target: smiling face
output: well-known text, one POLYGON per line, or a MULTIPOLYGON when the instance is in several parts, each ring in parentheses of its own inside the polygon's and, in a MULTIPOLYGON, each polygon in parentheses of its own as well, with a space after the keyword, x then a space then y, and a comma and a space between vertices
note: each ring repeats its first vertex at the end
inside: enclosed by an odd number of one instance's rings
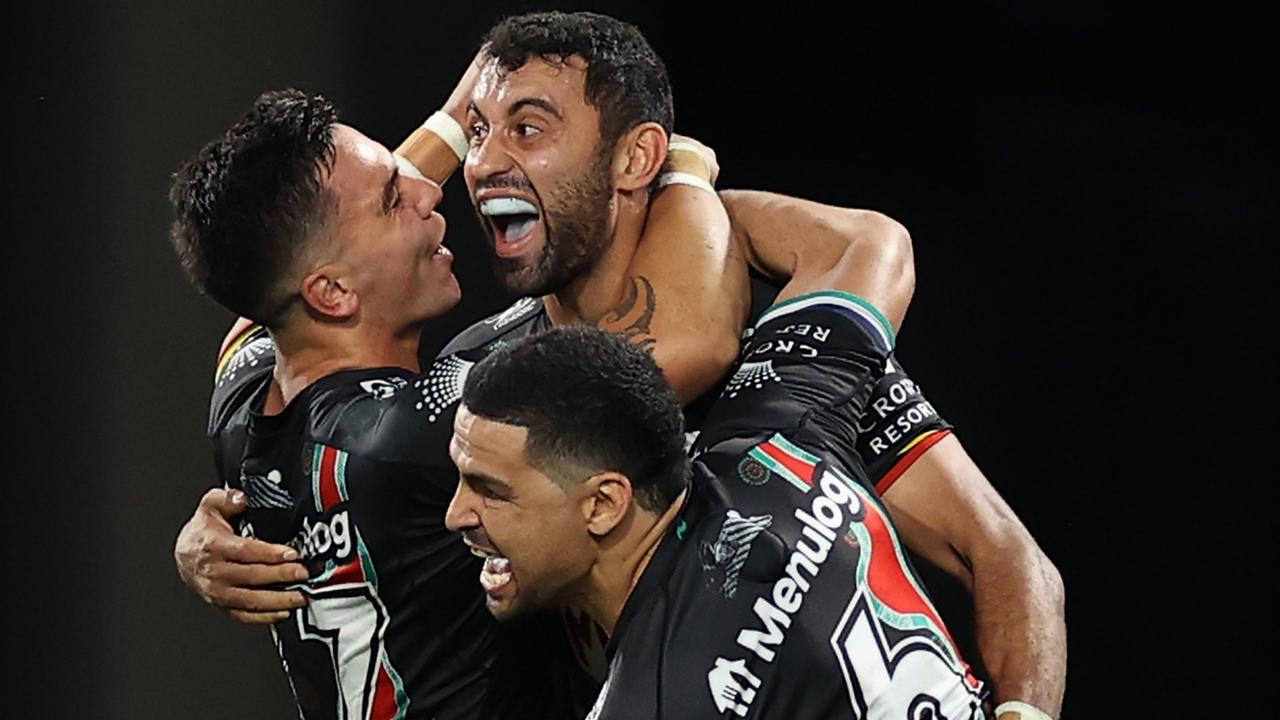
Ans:
POLYGON ((487 559, 479 581, 485 590, 487 608, 498 620, 506 620, 533 610, 560 605, 584 586, 595 558, 595 549, 584 510, 588 487, 575 483, 568 490, 531 465, 526 458, 527 429, 479 417, 460 405, 456 417, 450 455, 460 471, 460 482, 446 515, 447 528, 460 533, 474 553, 487 559))
POLYGON ((600 113, 585 101, 586 64, 575 56, 562 63, 532 57, 517 70, 503 71, 494 60, 485 69, 474 91, 468 119, 472 145, 463 169, 467 187, 489 239, 496 274, 511 293, 528 296, 555 293, 592 266, 608 246, 615 220, 615 190, 612 174, 614 147, 601 142, 600 113))
POLYGON ((327 183, 337 199, 336 223, 330 244, 321 256, 324 264, 359 296, 361 321, 383 325, 393 332, 443 313, 458 302, 461 292, 452 271, 452 255, 443 244, 446 221, 435 209, 443 196, 437 184, 401 171, 389 150, 351 127, 339 124, 334 127, 335 162, 327 183))

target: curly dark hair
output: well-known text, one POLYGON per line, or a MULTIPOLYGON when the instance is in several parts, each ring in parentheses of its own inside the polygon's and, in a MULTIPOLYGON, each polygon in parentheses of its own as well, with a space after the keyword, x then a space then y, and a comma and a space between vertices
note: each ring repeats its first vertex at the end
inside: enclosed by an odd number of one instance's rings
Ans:
POLYGON ((521 68, 531 56, 552 62, 563 62, 574 55, 586 61, 585 101, 600 112, 602 141, 612 145, 629 129, 643 122, 656 122, 670 135, 674 126, 674 113, 671 88, 665 65, 635 26, 608 16, 587 12, 537 12, 507 18, 495 26, 486 37, 486 53, 508 72, 521 68))
POLYGON ((290 89, 262 93, 251 107, 223 136, 207 144, 175 173, 170 195, 175 212, 170 238, 188 277, 201 291, 231 311, 270 326, 295 295, 281 283, 307 240, 322 229, 336 207, 336 199, 326 186, 325 176, 332 171, 335 155, 333 128, 338 112, 326 98, 290 89))

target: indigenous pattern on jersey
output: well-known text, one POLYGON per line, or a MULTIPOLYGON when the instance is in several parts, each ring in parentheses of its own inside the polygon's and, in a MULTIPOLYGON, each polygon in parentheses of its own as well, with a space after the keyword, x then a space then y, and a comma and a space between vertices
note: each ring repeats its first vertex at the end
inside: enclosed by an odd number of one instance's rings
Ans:
MULTIPOLYGON (((870 398, 860 407, 857 425, 857 453, 878 493, 883 493, 932 445, 950 433, 952 427, 936 411, 891 353, 873 372, 874 379, 870 398)), ((448 344, 438 357, 458 355, 477 361, 498 347, 517 338, 550 329, 551 323, 541 298, 523 298, 505 310, 473 325, 448 344)), ((686 427, 695 432, 703 426, 708 412, 718 397, 729 398, 747 397, 778 381, 771 359, 760 356, 761 347, 745 348, 735 373, 702 397, 691 402, 685 409, 686 427)), ((779 342, 802 355, 821 344, 829 331, 821 327, 812 327, 803 332, 798 328, 779 342)), ((751 324, 755 326, 768 308, 779 290, 753 275, 751 324)), ((754 330, 748 327, 743 340, 750 338, 754 330)))
POLYGON ((496 630, 476 583, 481 564, 444 525, 444 513, 456 487, 456 472, 446 453, 452 430, 452 412, 470 364, 463 361, 441 362, 419 376, 394 367, 342 372, 323 378, 305 390, 278 416, 259 413, 270 383, 275 351, 261 330, 252 332, 231 347, 221 363, 213 397, 209 432, 215 446, 219 474, 226 486, 244 490, 248 508, 240 520, 242 534, 295 547, 312 576, 299 587, 310 602, 272 629, 303 719, 388 720, 395 718, 483 718, 478 707, 495 654, 496 630))
POLYGON ((885 720, 980 720, 985 717, 985 687, 970 672, 912 568, 859 457, 858 425, 893 347, 890 325, 865 303, 849 295, 821 293, 782 303, 763 315, 745 355, 773 375, 748 392, 729 389, 713 409, 695 447, 695 478, 685 505, 628 599, 609 645, 609 676, 590 717, 602 720, 712 717, 885 720))

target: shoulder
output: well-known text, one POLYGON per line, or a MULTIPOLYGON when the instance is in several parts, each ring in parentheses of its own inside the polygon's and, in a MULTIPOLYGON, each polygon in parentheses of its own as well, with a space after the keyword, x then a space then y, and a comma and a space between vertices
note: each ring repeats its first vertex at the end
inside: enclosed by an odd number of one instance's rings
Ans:
POLYGON ((435 362, 421 374, 390 370, 359 376, 328 394, 314 398, 312 412, 315 434, 375 460, 433 467, 449 464, 448 444, 452 434, 453 419, 469 371, 474 362, 455 357, 447 357, 435 362))
POLYGON ((269 379, 275 364, 275 346, 265 329, 255 325, 226 345, 220 354, 215 373, 215 382, 210 404, 209 434, 216 435, 223 429, 235 413, 246 405, 269 379))
POLYGON ((500 345, 502 341, 508 341, 543 330, 548 325, 542 298, 520 298, 506 309, 489 317, 475 323, 460 333, 439 353, 438 357, 443 358, 451 355, 479 351, 487 354, 500 345))

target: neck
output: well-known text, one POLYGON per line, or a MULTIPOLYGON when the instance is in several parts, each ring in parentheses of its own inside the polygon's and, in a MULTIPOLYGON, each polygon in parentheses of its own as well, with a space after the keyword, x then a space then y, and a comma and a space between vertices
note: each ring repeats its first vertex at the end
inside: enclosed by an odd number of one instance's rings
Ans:
POLYGON ((624 192, 615 197, 616 210, 605 252, 592 267, 561 290, 543 298, 549 317, 555 325, 583 324, 598 325, 603 318, 622 304, 630 284, 627 271, 632 262, 647 216, 647 192, 628 193, 624 192))
POLYGON ((656 515, 634 505, 631 515, 615 533, 621 533, 604 542, 601 555, 588 577, 587 589, 572 604, 593 619, 611 637, 625 604, 648 565, 670 526, 679 514, 688 490, 680 494, 662 514, 656 515))
POLYGON ((304 330, 271 332, 276 345, 276 363, 273 375, 273 383, 264 411, 269 414, 278 412, 314 382, 337 372, 378 367, 399 367, 416 373, 419 369, 418 355, 422 325, 415 325, 398 332, 392 332, 359 326, 329 326, 313 324, 304 330))

